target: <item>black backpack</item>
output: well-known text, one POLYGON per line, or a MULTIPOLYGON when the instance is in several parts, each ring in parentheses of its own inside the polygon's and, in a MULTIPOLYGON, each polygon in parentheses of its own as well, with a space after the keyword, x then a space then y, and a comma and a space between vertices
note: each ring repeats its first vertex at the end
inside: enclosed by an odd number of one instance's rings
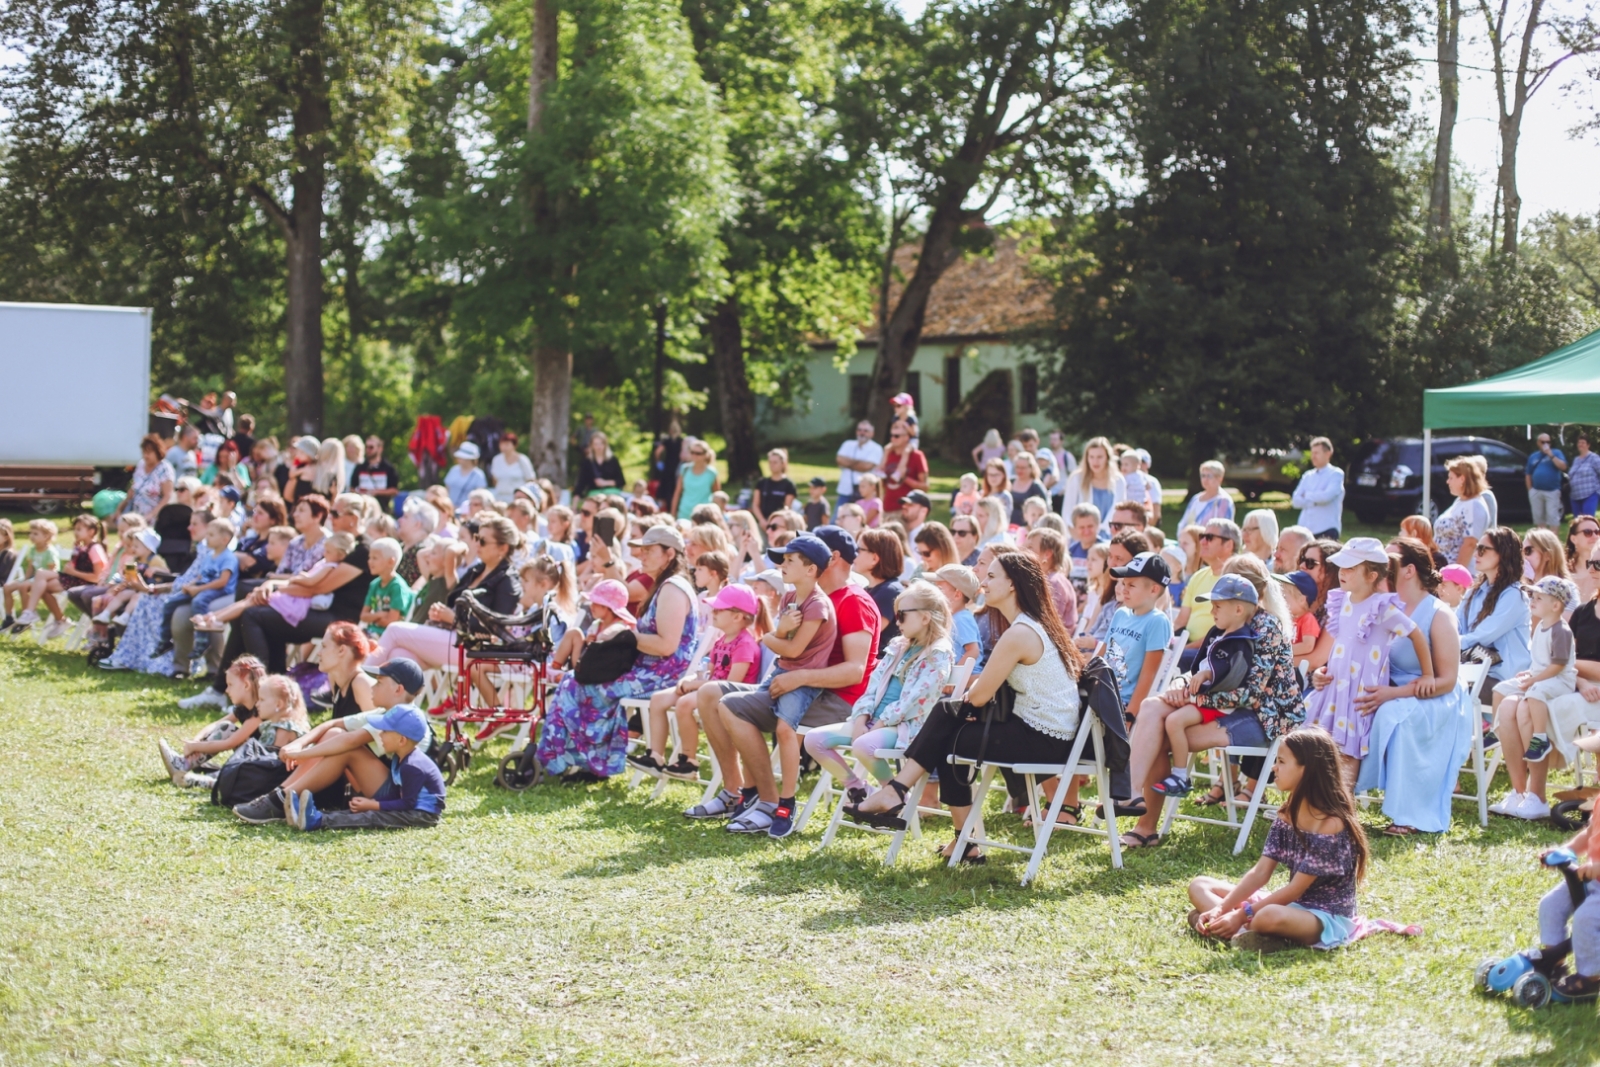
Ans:
POLYGON ((289 768, 269 749, 254 737, 242 744, 219 771, 212 792, 212 804, 228 808, 253 801, 280 786, 290 773, 289 768))

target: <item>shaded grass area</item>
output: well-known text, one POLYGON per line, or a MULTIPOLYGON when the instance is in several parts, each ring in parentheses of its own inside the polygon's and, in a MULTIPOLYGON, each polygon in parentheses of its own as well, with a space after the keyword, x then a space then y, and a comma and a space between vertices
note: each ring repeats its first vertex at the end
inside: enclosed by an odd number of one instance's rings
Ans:
MULTIPOLYGON (((1242 874, 1251 857, 1232 857, 1226 830, 1182 825, 1161 849, 1129 853, 1125 871, 1110 871, 1103 844, 1074 834, 1057 840, 1034 889, 1018 888, 1021 857, 997 857, 985 868, 949 872, 930 854, 942 825, 883 870, 883 839, 850 833, 819 855, 820 820, 786 842, 737 838, 678 814, 695 796, 680 785, 655 804, 620 783, 509 794, 493 786, 491 760, 478 759, 450 795, 448 816, 436 830, 356 835, 299 835, 283 827, 250 827, 169 785, 155 758, 155 738, 191 732, 207 716, 175 709, 179 688, 148 678, 86 670, 74 656, 0 644, 0 1064, 87 1062, 214 1064, 773 1064, 1172 1063, 1172 1056, 1239 1063, 1578 1064, 1600 1061, 1600 1033, 1593 1006, 1526 1012, 1468 991, 1474 963, 1530 943, 1535 902, 1554 882, 1531 858, 1555 833, 1529 824, 1460 825, 1443 839, 1375 840, 1376 863, 1362 902, 1367 914, 1422 922, 1422 938, 1378 937, 1336 954, 1243 955, 1201 943, 1183 931, 1184 883, 1196 873, 1242 874)), ((1021 833, 1010 816, 993 816, 993 826, 1021 833)))

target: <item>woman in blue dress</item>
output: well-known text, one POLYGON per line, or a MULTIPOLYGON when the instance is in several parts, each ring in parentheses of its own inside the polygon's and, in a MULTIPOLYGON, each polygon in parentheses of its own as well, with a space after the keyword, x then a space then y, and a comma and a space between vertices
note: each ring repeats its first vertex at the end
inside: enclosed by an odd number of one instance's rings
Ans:
POLYGON ((1505 527, 1492 527, 1486 531, 1474 550, 1477 579, 1456 611, 1462 650, 1480 648, 1494 653, 1499 660, 1490 667, 1483 692, 1490 692, 1494 682, 1511 679, 1530 666, 1529 604, 1521 585, 1523 577, 1522 542, 1514 531, 1505 527))
POLYGON ((202 512, 197 512, 189 531, 196 549, 196 555, 189 568, 169 584, 150 587, 155 591, 144 593, 131 610, 128 624, 111 656, 101 660, 99 665, 106 669, 129 669, 144 673, 188 677, 190 664, 174 664, 174 649, 157 656, 150 655, 161 643, 160 632, 164 605, 174 590, 188 583, 205 581, 201 575, 202 565, 211 554, 202 537, 207 520, 201 521, 202 512), (202 536, 196 536, 197 526, 202 536))
POLYGON ((1374 715, 1367 752, 1357 782, 1358 792, 1378 787, 1384 791, 1383 813, 1392 821, 1384 833, 1391 836, 1445 832, 1451 824, 1451 799, 1459 771, 1468 754, 1474 725, 1473 708, 1464 686, 1458 684, 1460 646, 1454 614, 1433 593, 1441 582, 1431 554, 1420 541, 1401 537, 1387 547, 1400 561, 1396 593, 1410 618, 1428 636, 1434 674, 1431 696, 1416 695, 1421 669, 1411 642, 1397 641, 1390 646, 1389 685, 1369 691, 1356 699, 1356 710, 1374 715))
POLYGON ((687 671, 698 644, 700 629, 694 589, 683 575, 684 540, 675 527, 660 524, 649 528, 640 540, 630 541, 642 570, 654 579, 651 595, 640 615, 637 628, 638 656, 633 667, 614 681, 600 685, 580 685, 572 674, 563 679, 550 698, 536 755, 546 772, 570 783, 602 780, 624 771, 628 735, 622 699, 643 698, 675 685, 687 671))

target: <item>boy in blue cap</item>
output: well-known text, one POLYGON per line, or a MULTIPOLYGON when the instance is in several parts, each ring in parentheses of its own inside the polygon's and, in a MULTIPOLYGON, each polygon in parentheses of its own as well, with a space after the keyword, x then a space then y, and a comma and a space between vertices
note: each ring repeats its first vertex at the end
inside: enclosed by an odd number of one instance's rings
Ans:
POLYGON ((361 728, 301 751, 298 758, 319 760, 296 789, 285 796, 285 820, 300 830, 394 828, 436 825, 445 805, 445 784, 438 768, 420 747, 431 733, 425 713, 412 704, 402 704, 369 718, 361 728), (358 795, 351 799, 348 812, 322 812, 316 806, 312 794, 335 783, 342 777, 348 777, 358 795), (368 738, 382 745, 384 757, 375 756, 368 748, 368 738))

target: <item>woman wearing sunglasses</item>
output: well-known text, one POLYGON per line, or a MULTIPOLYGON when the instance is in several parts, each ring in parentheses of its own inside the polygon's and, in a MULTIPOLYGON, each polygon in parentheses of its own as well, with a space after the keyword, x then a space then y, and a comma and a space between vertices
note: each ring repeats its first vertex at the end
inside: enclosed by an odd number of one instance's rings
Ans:
POLYGON ((1535 526, 1525 535, 1522 547, 1524 559, 1524 581, 1530 585, 1547 576, 1571 579, 1565 553, 1554 532, 1535 526))
POLYGON ((1310 574, 1317 581, 1318 595, 1309 607, 1320 624, 1326 624, 1326 606, 1328 594, 1331 590, 1339 588, 1339 566, 1327 561, 1341 550, 1342 544, 1329 540, 1317 540, 1303 549, 1300 556, 1300 569, 1310 574))
POLYGON ((1600 522, 1593 515, 1580 515, 1574 518, 1569 528, 1565 544, 1565 548, 1568 567, 1574 581, 1578 582, 1581 592, 1585 591, 1582 572, 1586 569, 1584 565, 1590 557, 1595 547, 1600 544, 1600 522))
MULTIPOLYGON (((1489 669, 1488 680, 1494 682, 1513 678, 1530 665, 1529 606, 1522 587, 1523 570, 1520 538, 1507 527, 1493 527, 1488 529, 1473 551, 1477 577, 1457 612, 1463 651, 1481 648, 1499 658, 1489 669)), ((1486 692, 1493 686, 1485 685, 1481 691, 1486 692)))

